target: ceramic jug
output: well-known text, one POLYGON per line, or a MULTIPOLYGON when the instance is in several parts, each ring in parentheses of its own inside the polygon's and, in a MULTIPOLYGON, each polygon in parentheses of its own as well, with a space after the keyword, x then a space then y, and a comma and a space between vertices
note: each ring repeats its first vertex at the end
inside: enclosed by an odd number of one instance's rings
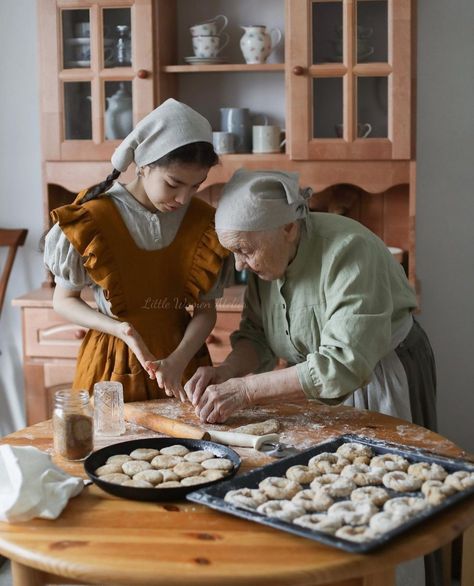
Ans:
POLYGON ((105 136, 108 140, 125 138, 132 130, 133 124, 132 96, 126 90, 123 84, 120 84, 120 88, 110 97, 106 98, 108 106, 105 115, 105 136))
POLYGON ((282 36, 281 32, 278 28, 274 28, 267 32, 266 27, 262 25, 253 25, 251 26, 243 26, 241 27, 245 32, 240 41, 240 47, 246 63, 253 64, 261 64, 265 63, 267 58, 271 52, 278 44, 281 40, 282 36))
POLYGON ((220 108, 221 118, 221 129, 222 131, 234 134, 235 142, 235 151, 239 153, 251 152, 252 142, 252 131, 251 126, 250 113, 248 108, 227 107, 225 108, 220 108))

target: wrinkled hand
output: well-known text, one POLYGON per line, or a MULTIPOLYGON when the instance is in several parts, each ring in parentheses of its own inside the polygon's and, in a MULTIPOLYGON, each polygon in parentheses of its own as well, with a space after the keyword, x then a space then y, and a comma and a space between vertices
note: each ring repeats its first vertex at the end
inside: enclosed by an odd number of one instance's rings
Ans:
POLYGON ((156 378, 158 386, 165 390, 166 395, 170 397, 175 397, 184 402, 186 401, 186 395, 182 386, 181 381, 184 369, 184 366, 170 356, 168 358, 160 360, 155 360, 147 362, 147 367, 152 373, 151 378, 156 378))
POLYGON ((190 402, 191 402, 195 407, 209 384, 216 384, 224 382, 230 378, 227 374, 224 367, 209 367, 199 367, 185 385, 184 390, 190 402))
POLYGON ((234 378, 219 384, 212 384, 205 389, 200 398, 195 405, 195 411, 202 422, 213 423, 223 423, 236 411, 250 405, 250 401, 247 384, 245 378, 234 378))
POLYGON ((153 372, 147 366, 148 361, 152 361, 155 360, 155 356, 149 350, 143 339, 134 326, 126 322, 117 322, 119 323, 116 337, 120 338, 132 351, 142 366, 147 372, 150 377, 154 379, 153 372))

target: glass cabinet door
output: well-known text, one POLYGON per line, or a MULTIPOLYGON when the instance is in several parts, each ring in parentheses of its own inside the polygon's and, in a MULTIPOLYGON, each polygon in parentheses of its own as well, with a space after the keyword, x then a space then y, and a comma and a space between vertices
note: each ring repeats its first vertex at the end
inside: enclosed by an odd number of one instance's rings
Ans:
POLYGON ((410 51, 411 39, 410 34, 411 0, 292 0, 290 4, 288 41, 290 45, 288 70, 289 82, 290 155, 293 159, 375 159, 410 158, 410 87, 411 69, 410 51))
POLYGON ((46 79, 42 88, 50 88, 46 93, 50 102, 44 109, 50 112, 57 112, 57 122, 45 125, 56 133, 46 138, 46 158, 53 160, 108 160, 117 145, 132 129, 135 123, 154 108, 152 74, 153 56, 152 0, 121 0, 115 6, 108 0, 71 1, 67 0, 44 0, 46 7, 41 11, 43 40, 42 45, 46 45, 46 79), (57 48, 53 51, 51 30, 57 30, 57 48), (51 55, 57 55, 57 60, 51 59, 51 55), (58 93, 51 91, 56 85, 58 93))

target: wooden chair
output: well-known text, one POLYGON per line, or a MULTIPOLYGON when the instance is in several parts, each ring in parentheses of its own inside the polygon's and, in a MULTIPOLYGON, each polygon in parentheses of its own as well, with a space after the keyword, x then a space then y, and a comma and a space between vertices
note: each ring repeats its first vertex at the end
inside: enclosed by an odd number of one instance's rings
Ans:
POLYGON ((8 247, 7 257, 3 269, 0 273, 0 315, 2 310, 8 283, 14 261, 18 247, 24 244, 28 231, 27 229, 6 229, 0 228, 0 248, 4 247, 8 247))

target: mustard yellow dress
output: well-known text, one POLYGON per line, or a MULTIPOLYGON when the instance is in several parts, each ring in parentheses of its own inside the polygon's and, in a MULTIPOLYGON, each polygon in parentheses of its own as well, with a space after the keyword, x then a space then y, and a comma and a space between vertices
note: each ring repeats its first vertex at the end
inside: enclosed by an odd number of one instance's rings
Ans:
MULTIPOLYGON (((115 318, 132 324, 140 334, 152 353, 159 359, 167 357, 180 343, 191 317, 185 307, 199 302, 200 296, 210 290, 217 278, 224 259, 228 253, 219 243, 214 228, 214 208, 195 197, 188 208, 172 244, 157 250, 146 250, 138 247, 112 200, 105 196, 81 204, 76 203, 58 208, 52 212, 52 219, 56 221, 72 245, 84 259, 84 266, 93 282, 102 288, 115 318)), ((148 376, 133 353, 123 341, 113 336, 94 330, 89 330, 80 348, 73 387, 92 390, 95 382, 106 380, 118 381, 123 384, 125 401, 139 401, 164 397, 164 392, 148 376)), ((199 366, 212 364, 207 348, 204 344, 185 369, 183 383, 188 380, 199 366)), ((82 201, 82 192, 75 201, 82 201)))

